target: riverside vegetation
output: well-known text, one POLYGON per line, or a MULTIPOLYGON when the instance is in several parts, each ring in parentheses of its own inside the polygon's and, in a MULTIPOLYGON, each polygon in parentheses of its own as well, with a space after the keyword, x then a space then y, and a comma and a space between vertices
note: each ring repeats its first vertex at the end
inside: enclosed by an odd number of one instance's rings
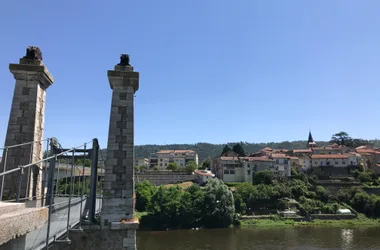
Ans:
MULTIPOLYGON (((169 187, 152 185, 147 181, 136 184, 136 210, 140 218, 140 229, 161 230, 171 228, 195 228, 199 227, 214 228, 228 227, 232 224, 246 226, 310 225, 378 225, 380 214, 380 197, 376 195, 369 195, 359 187, 354 187, 342 189, 338 192, 332 193, 322 187, 315 184, 314 178, 302 173, 298 173, 292 168, 292 178, 276 177, 269 171, 257 172, 252 183, 224 183, 217 179, 209 180, 204 188, 195 184, 185 188, 174 186, 169 187), (312 214, 335 214, 339 208, 348 208, 358 215, 357 219, 346 221, 324 221, 316 220, 312 222, 296 222, 274 215, 262 220, 253 219, 241 221, 239 217, 243 215, 266 213, 273 211, 288 209, 291 205, 288 200, 282 198, 290 198, 297 201, 294 208, 300 215, 305 216, 312 214)), ((376 176, 363 172, 355 172, 354 176, 365 185, 377 186, 379 181, 376 176)))

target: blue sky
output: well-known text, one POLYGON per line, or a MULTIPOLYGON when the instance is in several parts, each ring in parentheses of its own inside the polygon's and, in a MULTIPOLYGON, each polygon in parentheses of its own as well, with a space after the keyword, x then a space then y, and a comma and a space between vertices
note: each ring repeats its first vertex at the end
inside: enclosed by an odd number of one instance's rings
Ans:
POLYGON ((8 63, 17 63, 29 44, 41 47, 45 64, 56 80, 47 91, 47 101, 45 117, 45 137, 56 136, 64 146, 70 147, 97 137, 102 147, 106 146, 110 111, 111 91, 107 78, 107 71, 117 64, 121 53, 131 54, 131 63, 140 74, 140 88, 136 94, 135 105, 135 144, 194 143, 199 142, 222 143, 233 141, 263 142, 306 139, 310 125, 315 140, 328 140, 333 133, 344 130, 354 137, 379 138, 380 114, 378 110, 380 87, 380 21, 378 0, 354 1, 322 0, 318 1, 290 0, 285 1, 219 0, 105 1, 14 1, 1 2, 0 28, 2 51, 0 58, 0 141, 4 142, 14 87, 14 80, 8 69, 8 63))

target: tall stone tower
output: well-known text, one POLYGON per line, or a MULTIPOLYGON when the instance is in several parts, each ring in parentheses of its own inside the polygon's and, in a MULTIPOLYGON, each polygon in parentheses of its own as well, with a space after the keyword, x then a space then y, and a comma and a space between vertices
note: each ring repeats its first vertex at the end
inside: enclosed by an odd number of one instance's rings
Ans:
POLYGON ((134 209, 134 93, 139 89, 139 72, 134 72, 129 60, 129 55, 123 54, 120 59, 120 63, 115 66, 113 70, 108 70, 108 75, 110 86, 113 91, 111 108, 107 152, 107 158, 105 170, 101 222, 104 226, 114 230, 113 234, 119 235, 123 237, 123 247, 129 250, 136 249, 136 229, 139 222, 135 220, 134 209))
MULTIPOLYGON (((44 115, 45 110, 46 90, 53 83, 54 79, 45 66, 42 61, 42 54, 39 48, 31 46, 27 48, 26 55, 20 59, 19 64, 10 64, 9 68, 16 81, 8 126, 5 143, 5 146, 9 146, 19 144, 35 141, 34 143, 20 147, 11 148, 4 152, 2 164, 6 163, 6 170, 8 170, 37 161, 42 159, 43 155, 44 115)), ((41 174, 38 168, 28 169, 23 173, 20 198, 36 196, 40 195, 41 187, 41 174)), ((7 175, 5 178, 4 192, 3 199, 14 198, 17 191, 16 187, 20 173, 16 172, 11 175, 7 175)), ((1 165, 2 172, 4 165, 1 165)))

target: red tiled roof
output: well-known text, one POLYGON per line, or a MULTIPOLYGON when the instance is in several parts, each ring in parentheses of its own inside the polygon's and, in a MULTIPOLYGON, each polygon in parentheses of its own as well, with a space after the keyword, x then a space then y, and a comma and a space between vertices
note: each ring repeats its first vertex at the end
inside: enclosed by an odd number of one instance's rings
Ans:
POLYGON ((290 156, 289 159, 294 160, 298 160, 299 158, 298 157, 290 156))
POLYGON ((284 154, 271 154, 271 157, 274 158, 289 158, 284 154))
POLYGON ((202 176, 212 176, 214 175, 210 172, 206 172, 199 170, 195 170, 194 173, 202 176))
POLYGON ((313 151, 310 149, 296 149, 292 151, 295 153, 310 153, 313 151))
POLYGON ((380 164, 376 164, 377 167, 380 167, 380 164))
POLYGON ((238 161, 239 159, 239 157, 224 156, 220 157, 221 160, 230 161, 238 161))
POLYGON ((343 148, 339 146, 340 147, 325 146, 327 147, 317 147, 313 149, 316 150, 340 150, 343 148))
POLYGON ((268 161, 272 162, 275 161, 265 156, 262 157, 245 157, 245 160, 252 161, 268 161))
POLYGON ((361 153, 365 153, 374 154, 377 152, 371 149, 357 149, 356 152, 360 154, 361 153))
POLYGON ((310 157, 313 159, 347 159, 348 157, 348 156, 340 154, 315 154, 310 157))
POLYGON ((177 153, 195 153, 195 151, 191 150, 161 150, 156 153, 157 154, 162 154, 177 153))
POLYGON ((264 148, 263 147, 262 151, 271 151, 274 150, 268 147, 264 148))

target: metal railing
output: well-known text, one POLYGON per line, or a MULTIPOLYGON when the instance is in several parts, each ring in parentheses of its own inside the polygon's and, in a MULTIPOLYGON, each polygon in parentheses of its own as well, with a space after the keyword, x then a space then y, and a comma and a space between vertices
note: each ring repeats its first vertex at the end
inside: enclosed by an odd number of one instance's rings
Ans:
MULTIPOLYGON (((55 138, 49 138, 36 142, 31 142, 14 145, 2 148, 3 152, 3 158, 0 165, 4 170, 0 172, 1 184, 1 197, 0 202, 4 198, 3 194, 4 186, 14 178, 14 174, 18 172, 18 179, 17 183, 11 183, 16 191, 15 198, 5 200, 8 202, 17 201, 15 202, 25 201, 28 207, 38 206, 39 201, 41 206, 48 208, 48 223, 42 228, 46 228, 46 238, 42 239, 40 234, 42 227, 38 233, 31 249, 34 249, 35 244, 41 246, 41 241, 48 250, 49 244, 53 242, 63 234, 66 234, 66 239, 62 242, 70 242, 69 235, 69 231, 73 225, 79 225, 80 229, 82 225, 82 220, 88 214, 88 219, 93 222, 95 221, 95 214, 100 211, 101 206, 97 206, 97 193, 102 192, 102 187, 97 186, 97 171, 99 160, 99 145, 97 139, 92 140, 74 148, 64 149, 55 138), (9 150, 25 146, 29 146, 31 152, 30 163, 16 167, 7 162, 9 150), (35 172, 42 173, 40 177, 42 180, 42 189, 40 194, 30 196, 30 191, 31 173, 35 174, 35 172), (43 159, 33 161, 33 150, 30 146, 46 140, 47 144, 43 159), (60 168, 56 168, 56 163, 63 163, 67 165, 65 178, 61 179, 59 174, 60 168), (25 198, 21 191, 21 186, 23 181, 23 173, 28 170, 25 198), (91 167, 91 174, 90 178, 85 176, 85 169, 90 161, 91 167), (71 215, 73 207, 78 216, 73 219, 71 215), (60 220, 54 227, 52 229, 52 220, 60 220), (62 225, 63 218, 66 218, 66 226, 62 225), (90 150, 88 146, 92 141, 92 147, 90 150), (78 167, 78 160, 82 161, 78 167), (74 174, 74 170, 77 170, 78 174, 74 174), (62 213, 57 217, 55 213, 62 213)), ((36 185, 36 177, 33 184, 36 185)))

